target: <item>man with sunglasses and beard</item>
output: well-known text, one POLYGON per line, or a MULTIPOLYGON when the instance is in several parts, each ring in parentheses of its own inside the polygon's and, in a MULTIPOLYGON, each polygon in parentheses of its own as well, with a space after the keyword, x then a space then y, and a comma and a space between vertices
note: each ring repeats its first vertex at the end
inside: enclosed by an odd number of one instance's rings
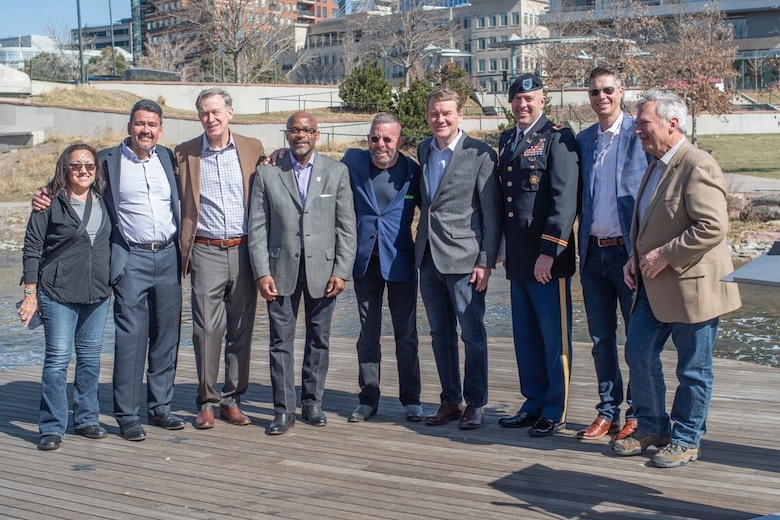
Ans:
POLYGON ((420 405, 421 390, 416 320, 417 286, 413 238, 411 229, 415 207, 419 202, 419 167, 416 162, 398 151, 403 144, 400 122, 391 114, 379 114, 373 119, 368 137, 368 150, 348 149, 342 160, 349 168, 357 222, 357 252, 353 275, 361 327, 357 345, 359 369, 360 403, 349 418, 349 423, 366 421, 377 413, 380 395, 381 335, 383 295, 386 287, 395 340, 399 387, 399 396, 407 421, 418 422, 423 419, 423 411, 420 405))
POLYGON ((589 96, 591 107, 598 117, 598 122, 578 134, 576 139, 581 151, 580 172, 582 185, 581 208, 578 239, 581 282, 589 332, 593 342, 592 352, 598 384, 599 402, 596 407, 598 415, 591 425, 578 431, 577 437, 584 440, 596 439, 615 432, 615 440, 626 438, 636 429, 637 422, 631 407, 630 389, 626 388, 625 399, 627 407, 625 425, 620 430, 620 406, 624 400, 623 384, 617 348, 617 320, 616 313, 618 305, 627 331, 634 292, 624 282, 623 269, 630 252, 630 229, 636 194, 649 160, 636 133, 636 120, 622 111, 621 106, 624 91, 618 71, 612 67, 598 66, 591 71, 589 79, 589 96))

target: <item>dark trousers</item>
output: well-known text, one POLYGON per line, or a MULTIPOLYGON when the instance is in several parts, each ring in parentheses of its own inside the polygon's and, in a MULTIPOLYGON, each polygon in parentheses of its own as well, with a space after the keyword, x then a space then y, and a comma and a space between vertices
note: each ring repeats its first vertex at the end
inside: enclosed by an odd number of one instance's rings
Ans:
POLYGON ((542 417, 558 422, 565 422, 568 399, 571 368, 572 303, 570 289, 571 277, 554 279, 545 285, 534 280, 523 282, 511 281, 510 291, 514 342, 521 392, 526 399, 520 410, 533 416, 542 417))
POLYGON ((380 395, 381 347, 380 343, 382 319, 383 294, 386 287, 395 340, 399 387, 399 397, 402 405, 420 404, 420 393, 421 389, 418 353, 418 337, 416 325, 417 280, 406 282, 388 282, 382 277, 378 255, 372 254, 365 275, 354 280, 354 286, 358 307, 361 329, 357 345, 357 351, 359 367, 360 403, 377 409, 380 395))
POLYGON ((321 404, 329 362, 329 342, 331 322, 336 300, 332 297, 313 298, 309 293, 306 284, 304 262, 301 261, 296 288, 290 296, 279 296, 273 301, 267 303, 269 322, 270 346, 270 368, 273 400, 275 413, 295 413, 296 409, 294 346, 297 319, 300 301, 303 296, 304 302, 306 335, 302 368, 301 401, 303 406, 321 404))
POLYGON ((147 393, 148 415, 154 415, 169 411, 173 395, 180 330, 181 306, 182 299, 177 250, 175 241, 160 250, 152 251, 132 247, 124 273, 114 287, 115 354, 113 380, 114 396, 114 415, 120 426, 139 420, 144 367, 147 362, 147 393))

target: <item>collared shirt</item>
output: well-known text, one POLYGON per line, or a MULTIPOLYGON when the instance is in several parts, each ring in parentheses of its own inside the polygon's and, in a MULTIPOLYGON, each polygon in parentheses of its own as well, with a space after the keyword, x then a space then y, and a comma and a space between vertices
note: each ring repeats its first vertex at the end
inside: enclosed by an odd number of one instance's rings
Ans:
POLYGON ((197 235, 208 238, 227 239, 247 235, 247 228, 243 178, 240 163, 232 133, 228 145, 221 149, 215 149, 210 146, 204 132, 202 140, 200 167, 200 202, 197 235))
POLYGON ((455 147, 464 133, 459 129, 456 137, 444 150, 440 150, 437 146, 435 137, 431 140, 430 151, 427 163, 427 169, 426 173, 429 189, 429 196, 432 201, 443 176, 445 170, 452 157, 455 147))
POLYGON ((155 148, 151 150, 147 159, 141 160, 129 146, 129 137, 121 145, 119 196, 117 209, 119 221, 126 240, 133 243, 148 243, 168 240, 177 232, 172 209, 172 193, 166 174, 155 148))
POLYGON ((642 192, 639 203, 637 207, 639 223, 641 223, 650 200, 658 185, 661 177, 671 161, 674 155, 685 140, 685 138, 679 140, 676 144, 659 159, 655 161, 654 165, 644 189, 642 192))
POLYGON ((292 157, 292 166, 301 202, 302 205, 305 206, 306 198, 311 175, 311 172, 313 165, 315 155, 313 152, 306 164, 302 164, 292 157))
POLYGON ((591 192, 593 196, 593 218, 589 234, 601 238, 622 236, 617 203, 617 175, 618 171, 617 156, 617 150, 620 137, 620 130, 623 120, 622 111, 613 125, 604 131, 598 128, 596 146, 594 150, 591 192))

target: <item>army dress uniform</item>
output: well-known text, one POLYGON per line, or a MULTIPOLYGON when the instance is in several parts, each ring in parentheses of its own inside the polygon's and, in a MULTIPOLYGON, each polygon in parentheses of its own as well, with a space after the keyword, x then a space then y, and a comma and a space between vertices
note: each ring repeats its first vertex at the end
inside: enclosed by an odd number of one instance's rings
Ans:
POLYGON ((537 418, 546 418, 562 426, 565 421, 571 363, 572 306, 570 289, 571 277, 575 271, 575 246, 573 228, 579 197, 578 156, 574 134, 570 129, 555 125, 543 115, 516 141, 517 129, 505 130, 499 141, 499 170, 503 194, 506 249, 505 269, 511 284, 511 301, 514 343, 522 394, 526 400, 518 413, 537 418), (554 258, 550 282, 543 284, 534 277, 534 267, 540 253, 554 258))

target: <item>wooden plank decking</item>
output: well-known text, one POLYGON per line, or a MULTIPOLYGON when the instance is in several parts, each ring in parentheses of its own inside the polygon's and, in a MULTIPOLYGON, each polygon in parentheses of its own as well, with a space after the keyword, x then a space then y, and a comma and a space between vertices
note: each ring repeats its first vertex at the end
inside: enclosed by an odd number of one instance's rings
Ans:
MULTIPOLYGON (((234 518, 501 518, 647 518, 746 519, 780 512, 780 414, 776 403, 780 381, 780 370, 736 361, 715 360, 715 392, 700 461, 681 468, 664 470, 651 467, 648 455, 620 459, 612 455, 606 439, 581 443, 573 433, 594 418, 596 388, 588 345, 576 344, 568 429, 552 438, 531 439, 524 430, 500 429, 496 419, 517 409, 519 401, 515 363, 510 339, 490 338, 490 397, 483 429, 459 431, 455 422, 437 428, 405 422, 398 399, 392 343, 385 339, 383 395, 378 415, 369 422, 351 425, 345 421, 357 403, 356 361, 353 338, 333 339, 331 364, 324 404, 330 423, 323 429, 299 422, 288 434, 271 438, 263 432, 272 417, 266 349, 256 341, 251 386, 242 407, 253 420, 252 426, 238 427, 219 421, 213 430, 197 431, 190 425, 175 433, 147 426, 147 440, 136 444, 121 439, 111 413, 111 356, 104 356, 101 379, 102 422, 109 430, 109 439, 95 441, 68 434, 59 451, 36 451, 40 366, 0 372, 0 454, 0 518, 98 518, 189 519, 234 518)), ((196 379, 191 349, 182 347, 173 411, 193 421, 196 379)), ((425 411, 433 412, 438 402, 438 382, 427 336, 420 345, 425 411)), ((673 352, 666 352, 670 393, 676 386, 673 371, 673 352)))

